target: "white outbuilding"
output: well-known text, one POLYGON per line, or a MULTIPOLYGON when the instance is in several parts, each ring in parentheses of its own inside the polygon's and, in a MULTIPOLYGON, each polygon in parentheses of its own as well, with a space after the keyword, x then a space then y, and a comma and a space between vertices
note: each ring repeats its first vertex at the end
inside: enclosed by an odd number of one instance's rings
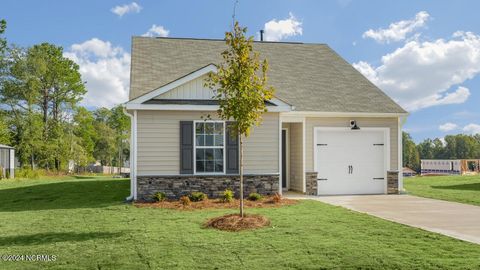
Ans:
POLYGON ((5 145, 0 144, 0 171, 1 169, 0 176, 3 178, 14 178, 15 158, 15 150, 13 147, 5 145))

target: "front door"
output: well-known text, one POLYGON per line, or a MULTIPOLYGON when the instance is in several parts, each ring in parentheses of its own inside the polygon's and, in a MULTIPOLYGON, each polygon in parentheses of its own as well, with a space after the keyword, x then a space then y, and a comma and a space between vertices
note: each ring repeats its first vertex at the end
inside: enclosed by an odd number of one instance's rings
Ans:
POLYGON ((281 172, 282 188, 285 189, 287 188, 287 130, 283 129, 282 130, 282 165, 281 172))

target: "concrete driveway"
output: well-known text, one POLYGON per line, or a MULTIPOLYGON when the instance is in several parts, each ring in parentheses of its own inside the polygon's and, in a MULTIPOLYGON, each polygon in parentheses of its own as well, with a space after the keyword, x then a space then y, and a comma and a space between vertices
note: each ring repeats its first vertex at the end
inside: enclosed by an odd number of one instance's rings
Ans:
POLYGON ((475 243, 480 244, 480 207, 471 205, 406 195, 367 195, 345 196, 308 196, 288 194, 290 198, 318 200, 332 205, 341 206, 346 208, 378 217, 384 219, 430 231, 442 234, 459 239, 475 243))

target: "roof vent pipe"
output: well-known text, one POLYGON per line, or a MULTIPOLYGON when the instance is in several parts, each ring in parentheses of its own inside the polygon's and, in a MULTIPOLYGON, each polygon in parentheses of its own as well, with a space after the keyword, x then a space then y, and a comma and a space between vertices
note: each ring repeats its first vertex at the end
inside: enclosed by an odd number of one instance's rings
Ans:
POLYGON ((260 30, 260 41, 263 41, 264 30, 262 30, 264 29, 260 30))

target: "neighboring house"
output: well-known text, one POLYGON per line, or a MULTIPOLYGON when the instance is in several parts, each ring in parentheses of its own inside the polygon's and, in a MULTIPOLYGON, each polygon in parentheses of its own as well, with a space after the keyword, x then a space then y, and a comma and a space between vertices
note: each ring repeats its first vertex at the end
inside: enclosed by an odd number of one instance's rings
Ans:
POLYGON ((412 169, 408 167, 403 167, 403 176, 406 177, 410 177, 415 176, 417 175, 416 171, 415 171, 412 169))
POLYGON ((478 174, 480 171, 480 159, 469 159, 441 160, 425 159, 421 159, 421 175, 437 175, 441 174, 450 175, 459 175, 478 174))
MULTIPOLYGON (((269 61, 268 83, 276 89, 275 98, 266 102, 268 110, 263 116, 263 123, 254 129, 245 144, 245 191, 271 194, 288 190, 317 195, 352 194, 377 194, 396 193, 402 188, 401 159, 401 126, 408 113, 325 44, 310 44, 287 42, 254 42, 254 49, 269 61)), ((204 80, 209 72, 216 72, 215 64, 221 61, 220 53, 227 48, 223 40, 134 37, 132 42, 131 80, 129 101, 124 105, 132 120, 131 157, 131 199, 149 200, 155 192, 161 191, 173 198, 196 190, 205 192, 210 196, 219 196, 227 187, 238 192, 238 140, 229 136, 226 128, 230 123, 216 120, 204 121, 207 114, 216 119, 217 102, 212 99, 213 91, 204 86, 204 80)))
POLYGON ((15 162, 15 150, 13 147, 1 144, 0 145, 0 174, 1 178, 14 178, 15 162))

